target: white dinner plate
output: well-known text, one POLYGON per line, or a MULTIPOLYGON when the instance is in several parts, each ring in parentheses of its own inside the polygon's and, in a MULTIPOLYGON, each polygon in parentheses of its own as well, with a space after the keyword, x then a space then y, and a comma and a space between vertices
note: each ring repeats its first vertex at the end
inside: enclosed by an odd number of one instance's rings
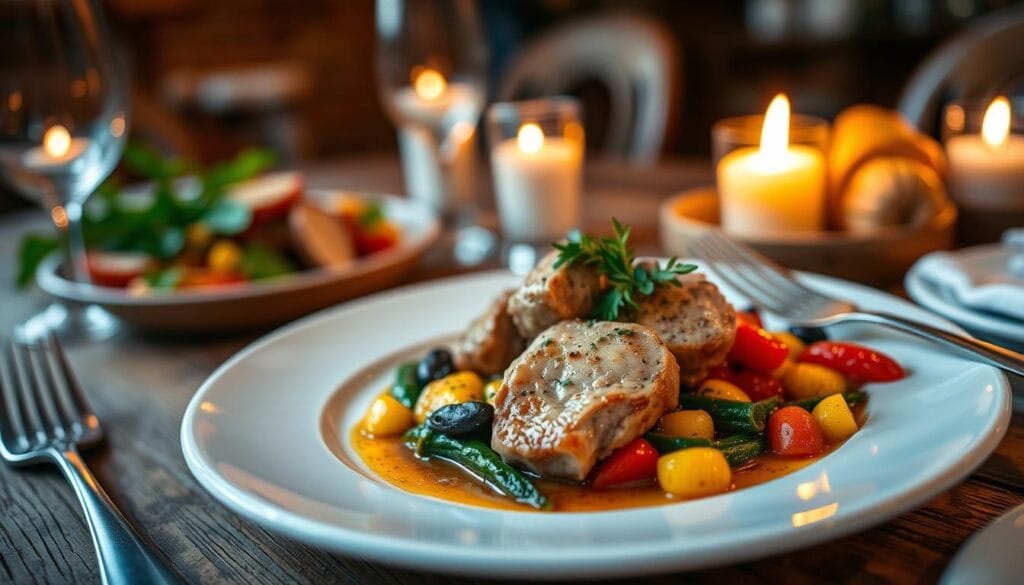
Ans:
MULTIPOLYGON (((837 337, 860 341, 896 357, 910 373, 903 381, 871 386, 865 426, 835 452, 794 473, 754 487, 709 498, 655 507, 593 513, 545 513, 482 509, 411 494, 379 480, 361 462, 346 439, 372 399, 388 383, 395 364, 458 332, 501 291, 521 280, 501 271, 426 283, 380 294, 310 316, 257 341, 222 365, 200 388, 185 413, 181 436, 185 460, 199 482, 227 507, 271 530, 323 548, 376 561, 427 570, 499 577, 561 578, 608 577, 707 567, 771 555, 835 538, 877 524, 920 505, 963 479, 989 455, 1006 431, 1011 409, 1006 379, 998 370, 953 356, 923 342, 877 329, 851 326, 836 330, 837 337)), ((806 283, 869 308, 894 312, 942 327, 955 328, 943 320, 892 296, 839 280, 806 275, 806 283)))
POLYGON ((406 274, 437 239, 440 229, 436 214, 420 202, 392 195, 311 188, 304 196, 315 201, 321 201, 342 194, 380 203, 385 216, 401 228, 402 236, 397 246, 359 259, 343 268, 310 268, 280 278, 238 285, 178 290, 172 292, 134 295, 124 288, 107 287, 75 282, 63 277, 60 270, 61 255, 53 253, 39 268, 36 278, 41 289, 61 300, 98 305, 131 325, 145 330, 174 333, 224 331, 277 325, 322 308, 400 283, 406 274))
POLYGON ((987 313, 963 306, 953 298, 951 293, 922 277, 916 264, 906 275, 904 284, 907 294, 919 304, 961 325, 980 337, 992 340, 998 343, 1006 343, 1016 348, 1024 348, 1024 324, 1009 317, 994 313, 987 313))

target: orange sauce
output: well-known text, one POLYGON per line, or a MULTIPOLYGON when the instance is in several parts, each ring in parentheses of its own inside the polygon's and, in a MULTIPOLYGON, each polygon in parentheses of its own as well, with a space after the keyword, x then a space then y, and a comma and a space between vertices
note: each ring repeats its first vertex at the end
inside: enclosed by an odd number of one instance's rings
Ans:
MULTIPOLYGON (((363 434, 358 426, 350 433, 352 446, 367 466, 383 480, 405 491, 457 503, 490 508, 529 511, 534 508, 513 501, 501 495, 454 464, 445 461, 420 459, 398 438, 371 438, 363 434)), ((670 504, 681 500, 665 493, 655 482, 648 485, 601 490, 582 485, 535 479, 537 488, 551 500, 555 511, 579 512, 609 510, 670 504)), ((733 490, 753 486, 799 470, 826 455, 840 445, 829 445, 823 454, 809 458, 788 458, 765 454, 733 473, 733 490)))

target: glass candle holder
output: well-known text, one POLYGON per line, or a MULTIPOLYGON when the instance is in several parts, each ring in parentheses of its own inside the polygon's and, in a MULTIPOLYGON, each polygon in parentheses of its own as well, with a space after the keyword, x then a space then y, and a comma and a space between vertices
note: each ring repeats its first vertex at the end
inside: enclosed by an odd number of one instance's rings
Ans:
POLYGON ((488 109, 487 124, 493 180, 500 225, 507 245, 525 244, 540 248, 565 237, 580 221, 582 174, 585 140, 580 118, 580 106, 577 100, 565 96, 517 102, 495 103, 488 109))
POLYGON ((825 153, 828 145, 829 127, 825 120, 809 116, 790 116, 788 102, 783 95, 773 101, 766 114, 728 118, 717 122, 712 129, 713 156, 719 192, 722 228, 727 232, 738 236, 757 237, 779 232, 824 230, 826 177, 825 153))

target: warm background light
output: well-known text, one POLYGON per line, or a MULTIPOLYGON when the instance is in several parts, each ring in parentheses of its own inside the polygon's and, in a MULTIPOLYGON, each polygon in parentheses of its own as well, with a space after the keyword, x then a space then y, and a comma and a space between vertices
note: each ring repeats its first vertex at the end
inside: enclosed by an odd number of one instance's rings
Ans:
POLYGON ((71 146, 71 139, 70 134, 66 128, 61 125, 54 125, 45 132, 43 140, 43 147, 46 153, 51 156, 57 158, 65 156, 68 152, 71 146))
POLYGON ((983 118, 981 135, 983 139, 988 146, 995 148, 1002 148, 1006 143, 1008 138, 1010 126, 1010 105, 1009 101, 1006 97, 1000 96, 993 100, 986 110, 983 118))
POLYGON ((788 144, 790 112, 790 104, 785 94, 778 94, 773 99, 768 107, 762 129, 760 147, 761 153, 768 156, 777 157, 785 153, 788 148, 788 144))
POLYGON ((528 123, 521 126, 517 135, 517 142, 520 149, 525 153, 532 154, 540 151, 544 144, 545 139, 542 129, 535 123, 528 123))
POLYGON ((413 83, 415 92, 417 96, 425 100, 431 101, 436 100, 442 96, 445 92, 447 87, 447 83, 443 75, 439 72, 430 68, 424 68, 416 74, 413 83))

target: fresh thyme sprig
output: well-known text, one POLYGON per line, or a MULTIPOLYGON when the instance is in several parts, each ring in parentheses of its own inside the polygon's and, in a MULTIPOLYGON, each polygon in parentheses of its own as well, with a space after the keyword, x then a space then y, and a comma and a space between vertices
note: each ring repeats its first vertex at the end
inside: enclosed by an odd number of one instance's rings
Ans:
POLYGON ((576 266, 592 266, 608 280, 610 287, 599 300, 593 311, 593 317, 604 320, 620 320, 621 313, 639 309, 639 298, 652 294, 657 286, 680 286, 676 277, 696 270, 696 265, 680 263, 674 256, 664 266, 654 265, 648 266, 634 265, 635 257, 628 244, 630 228, 624 227, 613 217, 614 236, 595 238, 575 230, 569 234, 567 242, 553 244, 559 252, 558 258, 554 265, 556 269, 563 265, 576 266))

